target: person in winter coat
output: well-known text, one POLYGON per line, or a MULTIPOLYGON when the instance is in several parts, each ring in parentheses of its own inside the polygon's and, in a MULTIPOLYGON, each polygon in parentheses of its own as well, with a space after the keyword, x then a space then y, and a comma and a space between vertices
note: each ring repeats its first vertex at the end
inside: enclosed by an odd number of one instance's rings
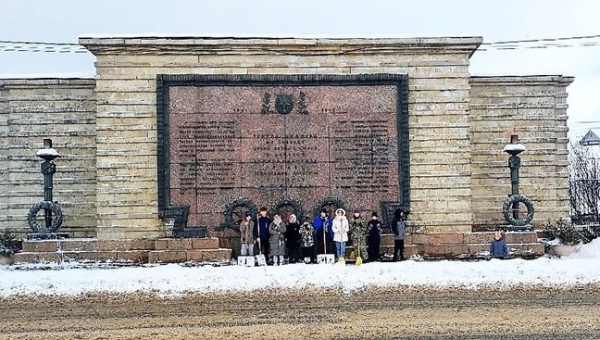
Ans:
POLYGON ((284 222, 283 222, 279 213, 275 213, 273 216, 273 220, 269 226, 270 240, 270 253, 272 257, 273 261, 273 265, 283 265, 283 263, 285 252, 285 238, 286 226, 284 222))
POLYGON ((286 226, 286 241, 288 258, 290 263, 295 263, 300 260, 300 225, 295 215, 291 214, 289 217, 288 222, 286 226))
POLYGON ((381 236, 380 236, 382 229, 382 224, 378 219, 378 215, 375 211, 371 213, 372 217, 368 224, 368 256, 370 261, 379 261, 380 253, 381 236))
POLYGON ((367 243, 367 223, 361 215, 359 210, 355 210, 353 216, 350 217, 349 222, 350 236, 354 250, 355 256, 360 256, 364 261, 368 260, 367 243))
POLYGON ((404 213, 401 209, 397 209, 394 214, 394 218, 392 222, 392 228, 394 235, 394 250, 393 261, 398 261, 398 257, 400 257, 400 261, 404 261, 404 242, 406 230, 406 223, 405 221, 406 217, 404 213))
POLYGON ((310 222, 310 217, 305 215, 304 222, 301 226, 299 231, 300 235, 300 242, 302 253, 302 257, 305 263, 314 263, 315 261, 313 249, 314 245, 314 229, 310 222))
POLYGON ((346 247, 346 243, 348 240, 348 234, 349 228, 348 221, 346 217, 346 212, 342 209, 337 209, 335 213, 335 217, 333 221, 333 227, 332 227, 334 234, 333 240, 334 240, 336 247, 336 254, 338 261, 343 262, 345 261, 346 247))
POLYGON ((330 243, 334 241, 333 240, 332 219, 327 215, 327 210, 323 209, 318 216, 314 218, 313 225, 316 234, 317 254, 322 254, 326 253, 325 249, 327 246, 327 253, 332 253, 333 249, 330 247, 330 243))
POLYGON ((267 260, 269 257, 269 240, 270 236, 269 231, 269 227, 271 223, 271 219, 267 215, 267 208, 262 206, 259 210, 259 215, 258 220, 254 227, 253 235, 261 249, 260 249, 267 260))
POLYGON ((248 210, 244 215, 244 219, 240 224, 241 249, 241 256, 253 256, 254 254, 253 249, 254 251, 254 239, 253 235, 254 227, 254 223, 252 220, 252 215, 248 210))
POLYGON ((508 250, 506 242, 503 235, 499 232, 501 231, 496 231, 494 236, 494 240, 492 240, 490 247, 490 256, 493 258, 506 258, 508 255, 508 250))

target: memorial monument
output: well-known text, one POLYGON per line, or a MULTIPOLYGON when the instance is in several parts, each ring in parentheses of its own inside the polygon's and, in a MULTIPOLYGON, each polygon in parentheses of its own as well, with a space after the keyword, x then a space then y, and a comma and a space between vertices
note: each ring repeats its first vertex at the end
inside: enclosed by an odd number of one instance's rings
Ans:
POLYGON ((236 235, 234 226, 243 212, 263 206, 283 214, 312 215, 322 207, 378 211, 385 224, 397 206, 410 211, 408 223, 424 227, 429 234, 462 235, 481 228, 496 228, 506 224, 501 208, 512 186, 503 149, 514 133, 527 148, 519 166, 519 188, 536 206, 531 226, 569 215, 566 87, 574 80, 565 76, 470 76, 469 61, 484 39, 477 37, 370 39, 315 39, 235 37, 87 36, 79 40, 95 57, 96 75, 85 78, 0 79, 0 228, 12 228, 26 233, 28 211, 37 200, 42 183, 32 151, 40 148, 39 141, 50 137, 62 156, 55 175, 54 200, 59 202, 64 217, 60 232, 76 237, 94 237, 100 240, 133 240, 169 237, 217 237, 226 248, 236 235))

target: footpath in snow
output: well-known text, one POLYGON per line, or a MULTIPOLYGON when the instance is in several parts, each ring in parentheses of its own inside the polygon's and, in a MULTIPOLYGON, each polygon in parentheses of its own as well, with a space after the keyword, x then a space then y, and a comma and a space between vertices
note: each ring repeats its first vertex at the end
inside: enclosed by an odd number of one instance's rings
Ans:
POLYGON ((454 261, 425 262, 409 261, 390 263, 369 263, 359 266, 338 264, 332 265, 316 265, 296 264, 274 267, 259 267, 249 268, 237 266, 211 267, 188 267, 175 264, 143 267, 129 267, 109 269, 79 268, 69 268, 69 265, 57 266, 50 270, 25 270, 7 266, 0 266, 0 296, 5 297, 21 295, 59 295, 70 296, 93 292, 106 293, 130 293, 141 292, 156 293, 167 296, 174 296, 187 293, 218 293, 282 288, 291 289, 313 288, 320 289, 342 289, 348 292, 370 286, 382 287, 403 286, 412 286, 436 288, 446 288, 459 287, 476 289, 482 287, 511 287, 517 285, 531 285, 553 287, 600 283, 600 238, 582 247, 568 258, 552 258, 546 257, 535 260, 496 260, 472 262, 454 261))

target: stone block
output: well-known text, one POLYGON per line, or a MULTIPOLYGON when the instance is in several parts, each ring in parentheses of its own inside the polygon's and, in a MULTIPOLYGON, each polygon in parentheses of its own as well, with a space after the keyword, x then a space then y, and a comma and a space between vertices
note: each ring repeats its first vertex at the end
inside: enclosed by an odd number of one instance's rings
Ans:
POLYGON ((191 249, 193 250, 188 250, 186 251, 187 257, 187 261, 200 262, 202 262, 202 254, 204 250, 198 249, 191 249))
POLYGON ((423 245, 428 243, 428 234, 413 234, 412 237, 412 244, 419 245, 423 245))
POLYGON ((490 249, 490 243, 480 243, 478 244, 469 244, 468 247, 468 253, 472 255, 484 251, 489 251, 490 249))
POLYGON ((133 250, 154 250, 155 242, 155 240, 145 239, 132 239, 130 243, 130 249, 133 250))
POLYGON ((463 233, 432 233, 428 235, 428 243, 426 244, 433 245, 459 244, 464 244, 465 238, 463 233))
POLYGON ((202 250, 202 260, 203 262, 214 261, 230 261, 231 259, 231 250, 227 249, 217 249, 215 250, 202 250))
POLYGON ((545 248, 543 244, 537 243, 524 243, 520 244, 508 244, 509 251, 513 251, 519 253, 543 254, 545 253, 545 248))
POLYGON ((148 263, 179 263, 187 261, 187 255, 186 251, 174 250, 167 250, 163 251, 149 251, 149 257, 148 263))
MULTIPOLYGON (((404 253, 405 257, 408 257, 419 254, 420 252, 420 247, 416 245, 405 245, 405 249, 404 253)), ((393 253, 393 248, 392 251, 391 253, 393 253)))
POLYGON ((130 240, 99 240, 98 243, 98 250, 101 251, 125 251, 130 250, 131 246, 130 242, 132 241, 130 240))
POLYGON ((154 240, 154 250, 158 250, 156 251, 163 250, 167 250, 168 248, 168 241, 169 240, 165 239, 154 240))
POLYGON ((474 232, 472 233, 467 233, 464 235, 465 239, 465 243, 470 244, 480 244, 487 243, 492 241, 494 237, 494 232, 474 232))
POLYGON ((83 251, 77 253, 77 257, 78 261, 83 263, 90 262, 97 262, 98 260, 98 251, 83 251))
POLYGON ((117 260, 120 261, 130 262, 137 263, 147 263, 149 259, 148 253, 150 252, 146 251, 135 251, 131 250, 133 251, 123 251, 117 252, 117 260))
POLYGON ((167 249, 170 250, 185 250, 192 249, 192 240, 190 239, 168 239, 167 242, 167 249))
POLYGON ((98 241, 94 239, 85 240, 81 239, 70 239, 66 240, 60 240, 60 247, 62 251, 98 251, 98 241))
POLYGON ((220 247, 220 243, 219 238, 202 238, 200 239, 192 239, 192 249, 217 249, 220 247))
POLYGON ((102 262, 113 262, 117 260, 118 258, 118 252, 116 251, 99 251, 96 253, 97 259, 97 261, 102 262))
POLYGON ((454 256, 468 253, 468 246, 464 244, 440 244, 436 245, 424 245, 424 254, 431 256, 454 256))
POLYGON ((61 254, 57 253, 53 253, 46 252, 42 253, 38 253, 38 262, 47 263, 58 263, 62 262, 62 258, 61 254))
POLYGON ((14 256, 14 263, 18 264, 21 263, 36 263, 38 260, 38 255, 37 253, 29 252, 22 252, 20 253, 16 253, 14 256))
POLYGON ((58 249, 58 241, 54 240, 43 240, 39 241, 25 241, 22 243, 22 247, 23 252, 40 252, 38 253, 47 252, 56 252, 58 249))

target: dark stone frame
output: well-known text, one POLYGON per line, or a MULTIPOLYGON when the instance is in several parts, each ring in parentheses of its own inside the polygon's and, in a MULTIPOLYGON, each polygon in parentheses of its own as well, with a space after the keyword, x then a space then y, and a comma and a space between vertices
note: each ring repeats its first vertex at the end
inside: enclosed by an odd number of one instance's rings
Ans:
POLYGON ((350 75, 245 75, 172 75, 158 74, 156 86, 157 96, 157 155, 158 209, 160 218, 175 218, 173 232, 175 237, 189 235, 191 229, 203 229, 205 233, 205 228, 187 228, 187 219, 189 207, 182 205, 170 205, 170 192, 169 141, 169 87, 174 86, 320 86, 341 86, 358 85, 362 86, 395 85, 397 89, 398 104, 397 111, 398 173, 399 196, 397 204, 408 211, 410 207, 410 172, 408 93, 408 74, 372 74, 350 75))

